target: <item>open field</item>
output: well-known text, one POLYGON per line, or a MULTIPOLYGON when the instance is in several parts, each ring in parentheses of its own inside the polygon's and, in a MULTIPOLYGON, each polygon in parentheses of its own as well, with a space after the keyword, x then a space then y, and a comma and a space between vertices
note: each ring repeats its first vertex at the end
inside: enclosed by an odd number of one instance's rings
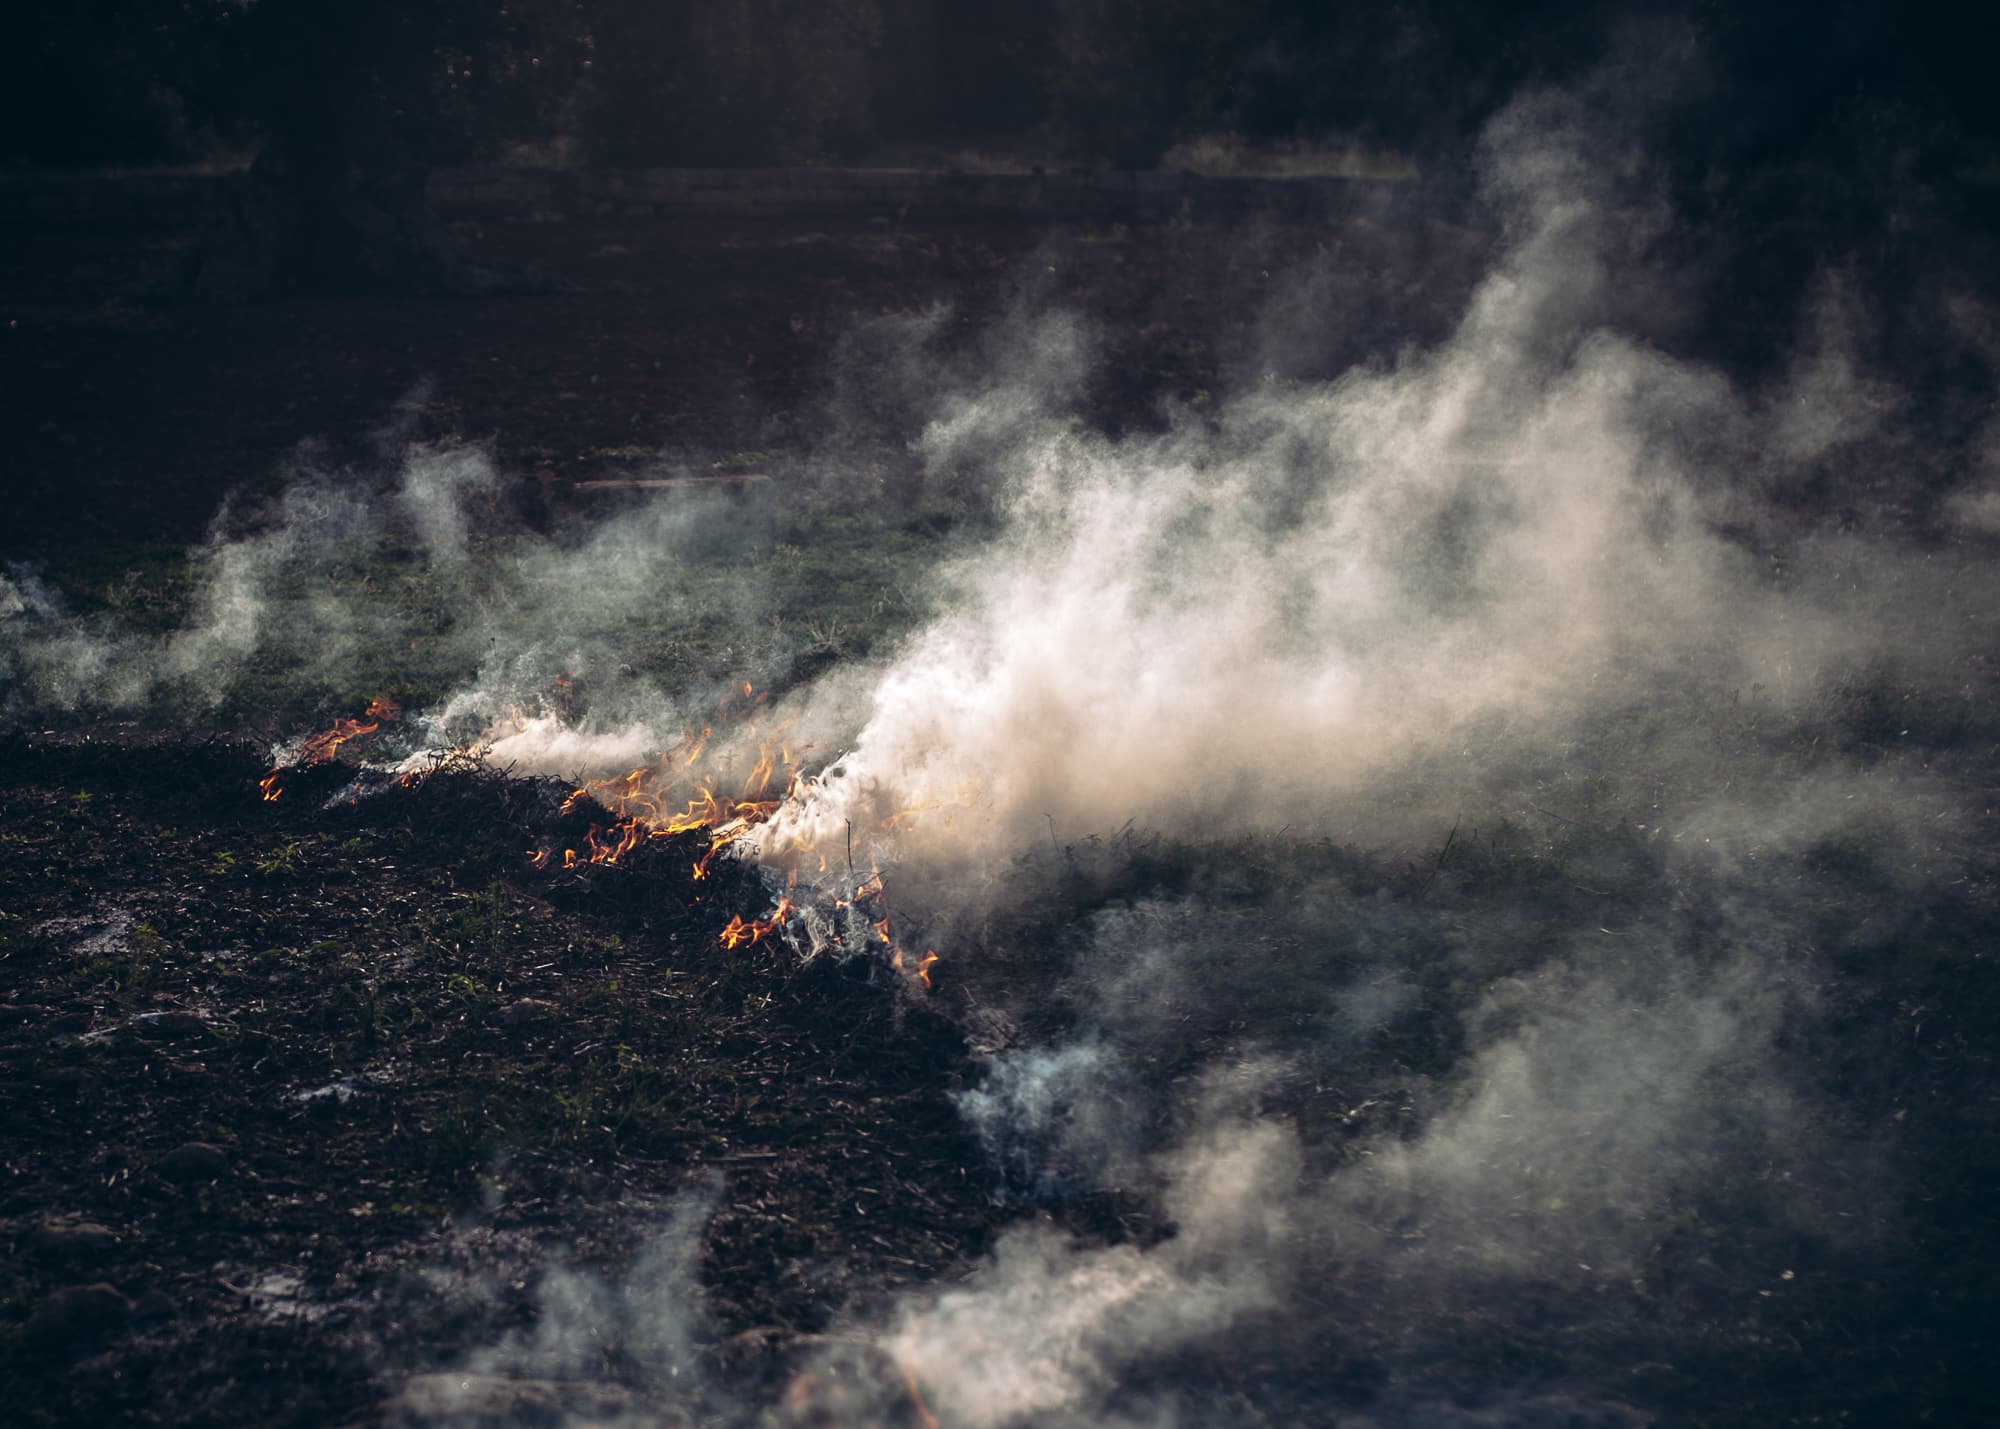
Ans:
POLYGON ((1906 367, 1920 306, 1880 319, 1882 272, 1783 271, 1752 303, 1668 301, 1699 241, 1640 238, 1537 190, 1508 221, 1351 226, 612 219, 466 229, 480 251, 566 280, 542 296, 184 309, 133 297, 186 235, 10 233, 4 305, 10 524, 0 551, 0 1116, 0 1390, 30 1424, 366 1425, 800 1424, 1947 1425, 1992 1419, 2000 871, 1988 371, 1972 318, 1906 367))

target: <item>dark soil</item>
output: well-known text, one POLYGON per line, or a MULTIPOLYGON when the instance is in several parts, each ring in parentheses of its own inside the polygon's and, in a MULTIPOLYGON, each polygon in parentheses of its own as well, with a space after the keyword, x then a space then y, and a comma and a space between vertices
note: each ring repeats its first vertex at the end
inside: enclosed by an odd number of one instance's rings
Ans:
POLYGON ((323 1424, 373 1416, 387 1374, 442 1366, 528 1316, 534 1283, 551 1256, 615 1269, 675 1195, 719 1172, 726 1190, 698 1265, 717 1336, 765 1325, 810 1332, 862 1298, 938 1273, 980 1251, 999 1213, 947 1094, 967 1073, 964 1039, 915 986, 866 958, 799 965, 789 952, 722 951, 714 936, 729 912, 758 906, 746 872, 721 869, 696 902, 684 849, 660 842, 633 866, 535 875, 520 856, 551 801, 539 787, 480 773, 449 774, 351 806, 319 807, 352 771, 324 766, 268 805, 256 793, 261 760, 242 744, 70 741, 11 743, 0 751, 1 1083, 5 1088, 0 1230, 12 1250, 0 1291, 0 1374, 27 1423, 323 1424), (453 1265, 481 1281, 480 1294, 440 1292, 436 1280, 453 1265))
MULTIPOLYGON (((88 542, 198 539, 228 492, 274 488, 302 441, 322 460, 382 461, 370 437, 398 422, 397 437, 444 433, 487 442, 530 502, 561 497, 573 482, 624 473, 640 454, 678 455, 691 470, 762 468, 776 450, 817 451, 835 426, 867 425, 882 388, 879 350, 854 347, 855 335, 876 318, 948 308, 946 346, 980 343, 1001 315, 1063 309, 1095 317, 1104 360, 1095 365, 1084 405, 1107 426, 1158 421, 1162 401, 1201 402, 1229 376, 1255 380, 1275 349, 1296 374, 1326 375, 1369 353, 1369 342, 1408 342, 1455 316, 1463 289, 1436 276, 1457 271, 1469 284, 1487 239, 1459 228, 1206 228, 887 222, 858 216, 797 221, 688 217, 457 226, 481 258, 543 268, 574 290, 493 298, 295 300, 243 306, 148 302, 144 293, 193 238, 190 233, 0 231, 0 447, 11 467, 11 556, 88 542), (1310 340, 1278 298, 1304 274, 1320 283, 1310 340)), ((889 421, 877 432, 894 462, 911 433, 889 421)))

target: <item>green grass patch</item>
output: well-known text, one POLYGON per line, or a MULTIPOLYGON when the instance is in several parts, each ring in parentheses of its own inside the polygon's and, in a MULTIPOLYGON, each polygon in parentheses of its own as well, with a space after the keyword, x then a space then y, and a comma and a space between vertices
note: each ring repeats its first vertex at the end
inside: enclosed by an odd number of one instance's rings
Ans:
POLYGON ((459 561, 435 561, 398 541, 259 551, 239 562, 204 550, 132 545, 64 550, 35 573, 60 604, 63 618, 19 633, 32 675, 16 691, 44 720, 112 713, 284 731, 358 708, 385 692, 413 711, 434 705, 520 650, 542 651, 550 680, 571 657, 607 681, 692 691, 749 677, 766 688, 807 678, 832 662, 884 652, 933 612, 930 572, 957 544, 957 527, 950 513, 826 513, 702 508, 683 519, 628 512, 543 536, 518 531, 474 540, 459 561))

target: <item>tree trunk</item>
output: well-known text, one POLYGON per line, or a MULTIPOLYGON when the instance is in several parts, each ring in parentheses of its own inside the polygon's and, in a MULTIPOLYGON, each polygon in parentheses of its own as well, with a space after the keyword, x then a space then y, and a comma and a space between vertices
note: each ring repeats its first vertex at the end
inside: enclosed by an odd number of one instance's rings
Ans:
POLYGON ((248 301, 281 296, 474 294, 545 287, 539 276, 475 266, 428 204, 426 168, 414 158, 402 132, 429 105, 429 36, 398 25, 394 7, 358 0, 346 6, 308 5, 286 12, 263 7, 269 27, 250 56, 258 85, 255 107, 268 142, 245 180, 226 189, 215 218, 168 288, 179 296, 220 301, 248 301))

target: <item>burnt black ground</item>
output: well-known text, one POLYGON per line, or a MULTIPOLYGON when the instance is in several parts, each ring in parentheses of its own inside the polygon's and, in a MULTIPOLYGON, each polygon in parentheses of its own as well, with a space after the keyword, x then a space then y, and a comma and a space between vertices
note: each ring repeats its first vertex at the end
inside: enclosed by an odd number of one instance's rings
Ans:
POLYGON ((713 936, 729 912, 760 906, 737 870, 719 869, 705 902, 693 902, 685 848, 654 846, 630 868, 535 876, 520 857, 528 828, 547 822, 544 792, 497 776, 453 776, 328 813, 318 804, 346 775, 303 781, 274 806, 256 796, 257 753, 237 743, 74 740, 1 749, 5 1125, 5 1377, 27 1423, 324 1424, 373 1415, 397 1372, 441 1367, 528 1316, 528 1295, 549 1257, 615 1269, 701 1171, 721 1173, 727 1189, 699 1261, 718 1335, 769 1324, 811 1331, 850 1303, 934 1275, 978 1250, 998 1213, 947 1095, 968 1073, 963 1040, 918 990, 868 960, 807 967, 765 949, 723 953, 713 936), (66 1313, 79 1287, 110 1286, 93 1314, 66 1313), (480 1293, 439 1293, 435 1277, 457 1266, 480 1293))

